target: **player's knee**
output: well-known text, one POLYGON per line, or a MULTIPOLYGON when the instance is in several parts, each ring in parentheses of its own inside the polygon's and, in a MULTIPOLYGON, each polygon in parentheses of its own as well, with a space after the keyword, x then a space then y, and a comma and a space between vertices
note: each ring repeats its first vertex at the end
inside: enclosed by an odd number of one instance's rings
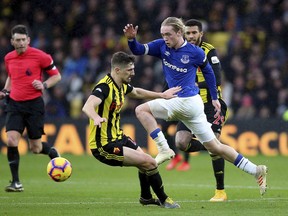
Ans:
POLYGON ((219 145, 215 140, 214 138, 213 140, 212 140, 208 142, 204 142, 203 144, 204 146, 207 150, 208 152, 209 150, 210 154, 216 155, 220 155, 221 153, 221 149, 219 145))
POLYGON ((186 131, 182 131, 182 130, 176 133, 175 143, 177 148, 183 151, 186 149, 192 137, 190 132, 186 131))
POLYGON ((18 144, 19 140, 16 138, 12 136, 8 136, 7 143, 8 146, 10 147, 14 147, 18 146, 18 144))
POLYGON ((184 140, 178 139, 180 140, 176 140, 175 143, 177 148, 183 151, 185 150, 187 144, 182 141, 184 140))
POLYGON ((39 154, 40 153, 42 149, 40 145, 32 144, 30 144, 30 151, 35 154, 39 154))
POLYGON ((143 111, 142 106, 143 105, 138 105, 135 109, 135 113, 137 118, 139 118, 139 115, 140 117, 143 111))
POLYGON ((187 136, 176 136, 175 143, 177 148, 181 150, 182 151, 184 151, 187 147, 188 143, 189 145, 189 140, 185 137, 187 136))
POLYGON ((139 119, 139 118, 143 118, 143 115, 145 118, 145 115, 142 114, 147 113, 149 113, 150 112, 149 107, 146 103, 142 104, 141 104, 136 107, 135 110, 136 117, 139 119))
POLYGON ((157 166, 157 164, 154 158, 153 158, 149 155, 146 154, 142 164, 142 169, 146 171, 148 170, 155 169, 157 166))

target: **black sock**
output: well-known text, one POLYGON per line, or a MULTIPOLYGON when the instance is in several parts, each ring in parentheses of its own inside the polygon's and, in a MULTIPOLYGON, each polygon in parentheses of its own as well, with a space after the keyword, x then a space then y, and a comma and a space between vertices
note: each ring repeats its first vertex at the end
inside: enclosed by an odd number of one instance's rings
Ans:
POLYGON ((39 153, 43 154, 48 155, 50 151, 51 147, 47 144, 49 143, 43 142, 42 143, 42 151, 39 153))
POLYGON ((153 190, 159 199, 161 203, 164 203, 167 197, 169 197, 165 194, 164 189, 164 187, 162 181, 162 179, 158 170, 158 168, 155 168, 155 169, 147 171, 146 172, 146 173, 148 177, 149 182, 153 190))
POLYGON ((138 170, 138 175, 140 183, 141 193, 141 197, 145 199, 149 199, 153 197, 152 196, 150 189, 150 186, 147 175, 145 173, 140 170, 138 170))
POLYGON ((224 188, 224 171, 225 163, 224 159, 219 156, 214 155, 210 155, 212 159, 212 163, 213 167, 214 175, 216 179, 216 188, 219 190, 223 190, 224 188))
POLYGON ((19 154, 18 147, 8 147, 7 152, 7 156, 10 168, 10 169, 12 176, 12 181, 18 181, 19 183, 19 166, 20 158, 19 154))
POLYGON ((198 139, 194 138, 192 138, 190 142, 187 146, 185 150, 183 151, 188 152, 197 152, 203 150, 207 151, 205 147, 203 145, 198 139))
POLYGON ((188 152, 184 152, 184 161, 188 163, 189 162, 190 154, 188 152))

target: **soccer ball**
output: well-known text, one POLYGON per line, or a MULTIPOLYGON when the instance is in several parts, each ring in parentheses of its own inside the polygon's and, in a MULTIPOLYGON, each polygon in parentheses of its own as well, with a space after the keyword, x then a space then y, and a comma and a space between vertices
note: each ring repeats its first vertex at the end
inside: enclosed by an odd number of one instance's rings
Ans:
POLYGON ((49 162, 47 166, 47 173, 51 178, 53 180, 57 182, 62 182, 66 180, 71 176, 72 172, 72 167, 70 162, 66 159, 62 157, 56 157, 49 162))

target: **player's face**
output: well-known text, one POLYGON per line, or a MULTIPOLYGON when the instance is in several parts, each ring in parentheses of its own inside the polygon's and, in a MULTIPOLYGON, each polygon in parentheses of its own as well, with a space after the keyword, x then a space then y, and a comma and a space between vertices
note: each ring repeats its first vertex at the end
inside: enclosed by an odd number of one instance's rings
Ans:
POLYGON ((134 78, 135 73, 134 69, 135 67, 133 63, 128 64, 125 68, 125 65, 122 69, 121 67, 121 74, 122 82, 126 84, 130 83, 132 79, 133 76, 134 78))
POLYGON ((188 42, 195 45, 199 46, 201 42, 203 34, 202 30, 200 33, 198 26, 186 26, 185 29, 185 37, 188 42))
POLYGON ((169 48, 180 48, 183 43, 183 39, 182 35, 180 31, 176 32, 174 30, 172 26, 161 26, 160 32, 161 32, 162 37, 164 40, 166 44, 169 48))
POLYGON ((30 38, 25 34, 23 34, 15 33, 12 38, 11 41, 11 43, 14 47, 17 53, 20 54, 24 53, 26 51, 28 46, 30 42, 30 38))

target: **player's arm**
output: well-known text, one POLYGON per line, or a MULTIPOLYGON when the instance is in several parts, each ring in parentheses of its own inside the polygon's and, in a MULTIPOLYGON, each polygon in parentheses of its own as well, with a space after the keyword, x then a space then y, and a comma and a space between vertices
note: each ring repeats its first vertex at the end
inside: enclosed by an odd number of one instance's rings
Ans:
POLYGON ((167 91, 161 92, 157 92, 146 90, 142 88, 138 88, 134 87, 133 90, 127 95, 130 97, 138 99, 154 99, 159 98, 170 99, 176 97, 178 92, 181 91, 181 87, 175 87, 165 90, 167 91))
MULTIPOLYGON (((216 79, 216 85, 219 86, 221 85, 221 65, 218 57, 217 56, 216 51, 215 49, 211 49, 208 53, 207 55, 207 59, 212 68, 213 71, 216 79)), ((199 82, 197 83, 199 88, 208 88, 208 86, 206 82, 204 80, 203 82, 199 82)))
POLYGON ((58 74, 50 76, 46 81, 42 83, 42 84, 44 88, 45 89, 49 88, 57 84, 61 79, 61 75, 59 72, 58 74))
POLYGON ((207 58, 205 58, 204 62, 200 67, 206 82, 212 98, 213 100, 217 100, 217 94, 216 79, 213 71, 211 66, 207 60, 207 58))
POLYGON ((214 117, 216 118, 220 114, 221 110, 221 105, 218 99, 217 93, 216 80, 214 73, 211 66, 208 61, 206 57, 205 58, 203 62, 204 62, 200 67, 201 69, 209 89, 212 99, 212 103, 215 109, 216 114, 215 115, 214 117))
POLYGON ((83 107, 82 110, 88 117, 94 121, 94 125, 99 127, 101 128, 102 121, 103 122, 107 122, 107 120, 108 119, 100 117, 96 111, 96 109, 102 102, 102 100, 106 98, 109 92, 109 87, 105 84, 100 84, 95 87, 92 93, 88 98, 83 107))
POLYGON ((101 128, 102 121, 103 122, 107 122, 107 119, 105 118, 100 117, 96 112, 95 110, 98 105, 101 104, 102 100, 94 95, 90 95, 86 102, 85 103, 82 109, 82 110, 88 117, 94 121, 94 125, 99 127, 101 128))
POLYGON ((43 54, 43 55, 39 57, 41 62, 40 66, 44 72, 45 71, 48 74, 49 78, 43 82, 41 81, 43 80, 34 80, 32 83, 33 87, 38 90, 44 90, 54 86, 55 85, 61 80, 61 75, 59 71, 55 65, 51 56, 47 54, 43 54))
POLYGON ((49 56, 51 58, 50 65, 44 68, 44 70, 49 76, 49 78, 44 82, 42 84, 43 89, 46 89, 52 87, 58 83, 61 79, 61 75, 59 71, 56 66, 55 66, 53 61, 51 57, 49 56))
POLYGON ((124 28, 123 30, 124 34, 128 40, 128 45, 131 51, 134 55, 144 55, 145 53, 145 48, 143 44, 139 43, 136 39, 138 28, 138 26, 137 26, 134 28, 133 24, 127 24, 124 28))

